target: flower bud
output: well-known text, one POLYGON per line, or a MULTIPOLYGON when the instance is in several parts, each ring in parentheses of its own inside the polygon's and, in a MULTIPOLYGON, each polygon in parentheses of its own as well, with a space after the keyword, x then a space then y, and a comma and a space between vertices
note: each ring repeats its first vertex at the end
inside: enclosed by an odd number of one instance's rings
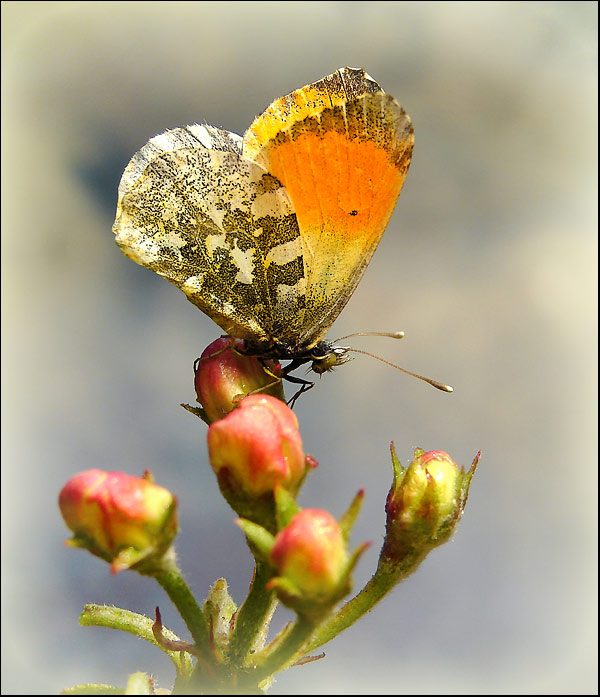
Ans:
POLYGON ((276 484, 295 494, 298 490, 309 468, 313 465, 304 454, 296 416, 285 403, 269 395, 250 395, 241 401, 239 407, 222 419, 211 424, 207 434, 210 463, 217 476, 222 493, 235 511, 246 518, 259 522, 271 529, 273 520, 273 490, 276 484), (270 512, 265 520, 263 506, 267 506, 270 512))
POLYGON ((386 502, 387 523, 386 536, 381 559, 396 562, 406 558, 421 559, 434 547, 446 542, 453 532, 464 510, 468 494, 469 485, 477 463, 477 457, 468 473, 457 466, 448 454, 442 451, 431 451, 427 452, 417 449, 412 462, 408 468, 403 468, 397 459, 392 445, 392 454, 394 462, 394 480, 386 502))
POLYGON ((349 591, 349 574, 353 564, 348 555, 343 535, 337 520, 324 510, 312 509, 304 509, 294 515, 289 524, 277 534, 269 556, 270 563, 276 569, 277 577, 268 582, 267 588, 276 590, 281 600, 301 614, 317 616, 330 609, 333 604, 349 591))
POLYGON ((166 489, 155 484, 147 478, 134 477, 121 472, 108 472, 95 469, 77 474, 66 483, 59 495, 59 505, 64 521, 75 535, 68 544, 85 548, 94 554, 111 563, 113 573, 134 566, 141 571, 148 565, 161 559, 170 547, 178 528, 176 511, 177 503, 175 497, 166 489))
POLYGON ((282 381, 274 376, 279 374, 281 367, 278 362, 270 360, 265 361, 272 375, 267 372, 258 358, 251 356, 245 356, 233 349, 237 347, 242 347, 243 341, 228 336, 219 338, 208 346, 194 365, 195 375, 195 388, 198 402, 202 405, 205 419, 209 424, 222 418, 234 409, 245 396, 258 391, 262 394, 269 394, 284 401, 282 381))

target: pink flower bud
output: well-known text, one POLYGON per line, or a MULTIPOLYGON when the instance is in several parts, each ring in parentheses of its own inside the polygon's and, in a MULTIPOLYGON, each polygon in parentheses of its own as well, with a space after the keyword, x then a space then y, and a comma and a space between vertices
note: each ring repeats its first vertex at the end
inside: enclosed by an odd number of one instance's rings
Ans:
POLYGON ((177 532, 176 499, 168 490, 155 484, 148 479, 135 477, 121 472, 107 472, 94 469, 77 474, 66 483, 59 495, 59 506, 65 522, 74 534, 70 544, 86 548, 94 554, 112 563, 113 572, 132 566, 150 557, 162 557, 170 546, 177 532))
MULTIPOLYGON (((198 402, 202 405, 207 422, 211 423, 222 418, 236 407, 242 398, 260 389, 260 394, 270 394, 282 400, 284 399, 281 381, 266 372, 258 358, 242 355, 232 348, 242 346, 243 342, 228 336, 219 338, 208 346, 195 364, 195 388, 198 402)), ((275 361, 269 360, 265 362, 273 374, 277 375, 282 367, 275 361)))
POLYGON ((308 465, 304 454, 296 416, 284 402, 268 395, 250 395, 241 401, 239 407, 209 427, 207 439, 211 465, 217 476, 223 494, 233 508, 241 515, 265 524, 265 520, 257 519, 252 504, 261 498, 273 502, 273 489, 277 483, 294 494, 304 479, 308 465))
POLYGON ((334 517, 324 510, 312 509, 304 509, 294 516, 288 526, 278 533, 270 553, 270 560, 277 572, 279 578, 271 582, 271 586, 282 588, 282 580, 301 598, 304 604, 308 601, 316 603, 335 602, 340 596, 340 591, 346 589, 348 583, 349 567, 349 560, 343 536, 338 523, 334 517))

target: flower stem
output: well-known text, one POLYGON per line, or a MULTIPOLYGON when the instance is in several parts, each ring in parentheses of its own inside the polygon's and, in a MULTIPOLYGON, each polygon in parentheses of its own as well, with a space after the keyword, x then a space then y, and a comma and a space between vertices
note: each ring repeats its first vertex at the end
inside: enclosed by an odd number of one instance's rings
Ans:
POLYGON ((195 645, 204 656, 210 656, 210 635, 208 623, 201 609, 177 566, 174 562, 166 562, 162 567, 151 574, 163 588, 177 609, 189 630, 195 645))
POLYGON ((251 649, 256 648, 256 642, 266 635, 265 623, 268 622, 273 611, 274 592, 266 590, 265 586, 272 574, 269 565, 257 559, 254 575, 249 593, 245 601, 237 613, 235 627, 229 643, 229 660, 234 665, 242 665, 251 649))
POLYGON ((285 635, 285 638, 276 647, 271 653, 267 647, 263 660, 259 659, 257 662, 257 669, 254 677, 258 683, 272 675, 276 672, 280 671, 287 667, 305 653, 303 649, 306 645, 310 637, 315 630, 315 626, 314 622, 299 616, 296 621, 285 635))
POLYGON ((426 554, 416 553, 403 559, 401 564, 396 563, 392 564, 386 563, 385 559, 380 559, 379 567, 371 579, 359 593, 323 624, 317 628, 306 650, 307 653, 328 642, 355 622, 368 612, 396 585, 416 570, 426 554))

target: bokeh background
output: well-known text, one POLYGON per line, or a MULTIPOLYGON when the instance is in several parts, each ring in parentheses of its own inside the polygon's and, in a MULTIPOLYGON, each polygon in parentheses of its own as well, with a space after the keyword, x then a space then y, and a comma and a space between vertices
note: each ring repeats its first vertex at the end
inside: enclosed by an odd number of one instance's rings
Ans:
POLYGON ((356 331, 403 329, 405 340, 356 339, 354 345, 455 386, 454 394, 446 395, 364 356, 325 378, 296 405, 306 449, 322 463, 303 488, 300 504, 341 514, 357 489, 366 487, 366 500, 352 542, 374 541, 355 573, 359 589, 373 572, 384 529, 384 501, 391 478, 388 444, 393 439, 404 463, 415 446, 446 450, 467 466, 478 449, 484 451, 465 516, 452 542, 433 553, 416 573, 359 623, 326 647, 327 659, 280 674, 271 694, 485 693, 597 694, 597 508, 596 373, 597 3, 587 2, 173 2, 2 2, 2 343, 3 553, 2 562, 2 694, 53 694, 66 685, 97 681, 123 685, 133 670, 152 671, 163 687, 172 684, 171 663, 150 645, 110 630, 78 627, 77 615, 85 602, 112 603, 150 615, 159 603, 167 626, 188 636, 160 587, 131 572, 112 577, 101 560, 61 545, 67 534, 55 503, 60 486, 75 472, 94 467, 139 473, 146 468, 180 497, 182 529, 177 548, 187 579, 201 598, 219 575, 227 577, 235 599, 242 601, 252 572, 249 555, 207 463, 204 425, 177 405, 194 400, 192 362, 220 331, 175 288, 121 256, 111 233, 119 178, 131 155, 156 133, 187 123, 206 122, 240 133, 271 100, 346 65, 364 67, 412 116, 416 134, 414 158, 400 201, 366 275, 332 330, 332 338, 356 331))

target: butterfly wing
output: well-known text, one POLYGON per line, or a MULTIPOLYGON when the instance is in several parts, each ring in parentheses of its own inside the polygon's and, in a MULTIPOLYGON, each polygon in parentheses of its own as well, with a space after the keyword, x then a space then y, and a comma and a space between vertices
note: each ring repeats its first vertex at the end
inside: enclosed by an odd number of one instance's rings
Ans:
POLYGON ((181 289, 189 299, 231 335, 249 340, 255 349, 283 344, 291 355, 310 349, 327 331, 355 289, 389 220, 408 168, 413 142, 412 126, 403 109, 362 70, 345 68, 272 103, 253 123, 242 139, 234 134, 209 126, 190 126, 157 135, 132 158, 122 178, 114 230, 118 244, 127 256, 161 275, 181 289))
POLYGON ((304 310, 301 328, 282 337, 283 341, 305 348, 314 345, 326 332, 349 299, 365 270, 389 220, 409 167, 414 137, 410 119, 401 106, 361 69, 342 68, 335 73, 275 101, 252 124, 244 136, 242 151, 244 158, 254 161, 277 178, 285 188, 297 217, 302 243, 302 252, 306 274, 304 310))
POLYGON ((195 125, 166 132, 152 139, 132 158, 121 179, 116 220, 113 229, 118 244, 128 257, 161 275, 181 289, 189 299, 231 335, 250 340, 256 346, 270 343, 272 336, 285 331, 294 331, 294 318, 299 322, 295 329, 299 331, 303 315, 305 274, 297 221, 288 197, 280 183, 261 166, 241 157, 241 137, 213 127, 195 125))

